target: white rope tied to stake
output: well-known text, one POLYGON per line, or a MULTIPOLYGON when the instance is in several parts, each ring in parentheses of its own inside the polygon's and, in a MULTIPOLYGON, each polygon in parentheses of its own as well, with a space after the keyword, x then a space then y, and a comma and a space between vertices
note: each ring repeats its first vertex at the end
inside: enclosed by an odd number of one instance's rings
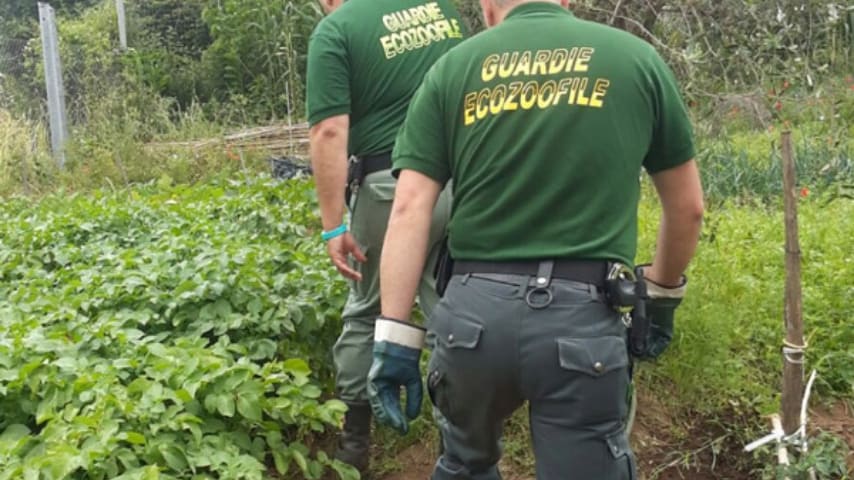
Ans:
POLYGON ((797 345, 785 339, 783 341, 782 351, 786 361, 791 364, 805 364, 805 352, 808 347, 808 343, 806 342, 802 345, 797 345), (799 356, 799 358, 794 358, 795 356, 799 356))
POLYGON ((807 410, 811 393, 812 387, 817 375, 817 371, 813 369, 807 384, 801 407, 800 423, 800 427, 790 435, 785 435, 781 429, 775 429, 767 435, 745 446, 744 451, 750 452, 762 446, 772 442, 792 444, 800 447, 806 451, 806 436, 807 410))
POLYGON ((800 414, 800 425, 798 429, 790 435, 785 437, 783 440, 793 445, 800 447, 803 452, 807 453, 807 433, 806 429, 807 421, 807 413, 812 387, 817 375, 817 371, 813 369, 808 380, 802 402, 800 414))

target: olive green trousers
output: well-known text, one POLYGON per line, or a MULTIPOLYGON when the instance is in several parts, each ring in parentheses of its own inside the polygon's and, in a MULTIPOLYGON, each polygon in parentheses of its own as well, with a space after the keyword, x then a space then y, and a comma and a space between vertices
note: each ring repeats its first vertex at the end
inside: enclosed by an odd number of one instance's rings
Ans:
MULTIPOLYGON (((346 402, 367 402, 367 375, 372 362, 372 355, 375 318, 380 314, 380 293, 379 272, 380 258, 393 198, 396 181, 388 169, 368 175, 351 199, 350 231, 367 258, 365 263, 353 262, 354 268, 362 274, 362 281, 351 281, 349 294, 343 313, 343 330, 333 349, 333 357, 336 369, 336 386, 339 398, 346 402)), ((433 276, 433 267, 437 259, 451 209, 450 186, 441 193, 434 210, 431 228, 427 261, 421 279, 418 292, 418 303, 427 319, 438 301, 433 276)))

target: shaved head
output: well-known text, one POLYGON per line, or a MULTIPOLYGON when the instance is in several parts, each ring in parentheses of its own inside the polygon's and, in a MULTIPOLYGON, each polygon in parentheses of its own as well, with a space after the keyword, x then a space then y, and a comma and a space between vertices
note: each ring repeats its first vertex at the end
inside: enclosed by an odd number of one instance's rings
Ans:
POLYGON ((319 0, 320 5, 326 15, 331 13, 341 6, 341 4, 346 0, 319 0))
POLYGON ((492 27, 502 22, 506 14, 515 7, 521 4, 526 3, 542 2, 559 4, 566 8, 569 4, 569 0, 480 0, 481 7, 483 12, 485 22, 488 27, 492 27))

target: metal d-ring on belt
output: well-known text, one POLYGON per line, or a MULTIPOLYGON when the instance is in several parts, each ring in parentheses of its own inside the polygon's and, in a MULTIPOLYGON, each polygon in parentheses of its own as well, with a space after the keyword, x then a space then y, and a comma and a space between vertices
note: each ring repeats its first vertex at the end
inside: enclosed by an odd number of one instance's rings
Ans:
POLYGON ((539 262, 537 273, 531 280, 529 284, 529 289, 526 294, 525 299, 528 306, 533 309, 543 309, 549 306, 554 301, 554 296, 550 287, 554 265, 553 259, 539 262), (540 302, 535 301, 535 297, 541 296, 545 293, 545 299, 540 302))

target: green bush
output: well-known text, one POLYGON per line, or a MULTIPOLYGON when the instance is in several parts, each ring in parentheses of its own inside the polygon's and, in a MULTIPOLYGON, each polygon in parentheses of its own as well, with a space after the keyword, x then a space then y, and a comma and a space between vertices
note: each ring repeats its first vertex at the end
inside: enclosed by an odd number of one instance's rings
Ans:
POLYGON ((326 264, 322 243, 315 242, 315 208, 311 183, 217 182, 198 188, 153 186, 114 193, 97 192, 90 196, 56 194, 34 205, 27 199, 12 199, 0 208, 0 478, 157 478, 228 478, 265 478, 269 469, 286 477, 318 478, 330 466, 344 478, 354 478, 353 472, 312 448, 315 437, 341 421, 344 404, 323 400, 323 392, 331 390, 331 365, 328 350, 341 326, 337 319, 344 300, 345 285, 326 264))

